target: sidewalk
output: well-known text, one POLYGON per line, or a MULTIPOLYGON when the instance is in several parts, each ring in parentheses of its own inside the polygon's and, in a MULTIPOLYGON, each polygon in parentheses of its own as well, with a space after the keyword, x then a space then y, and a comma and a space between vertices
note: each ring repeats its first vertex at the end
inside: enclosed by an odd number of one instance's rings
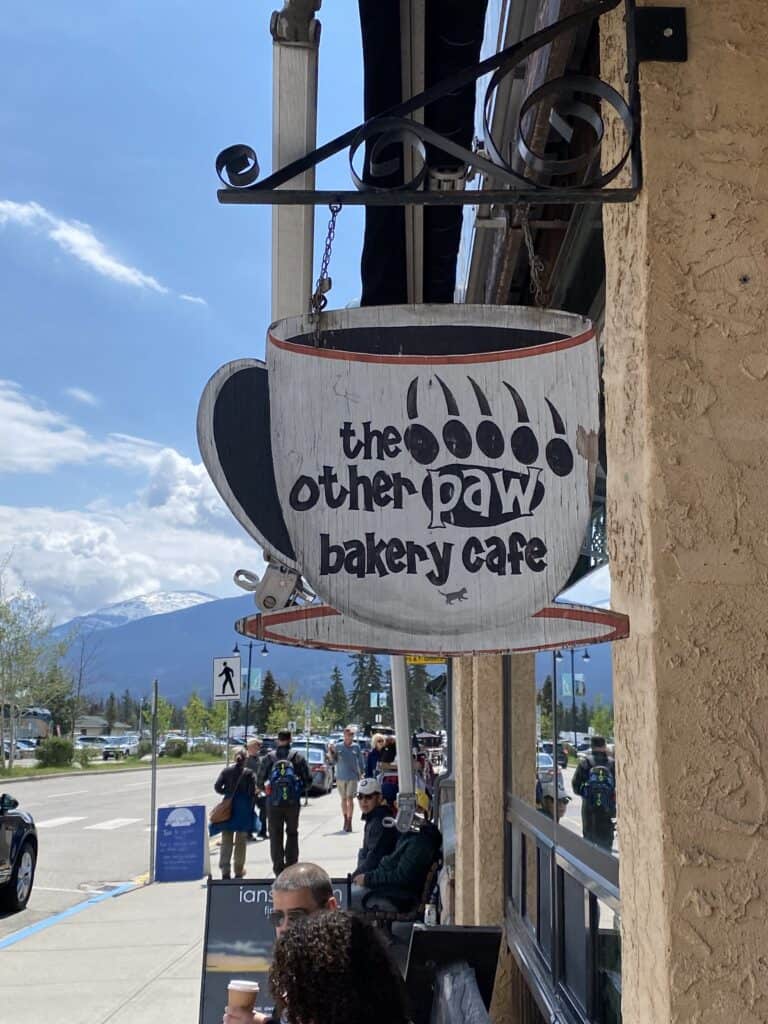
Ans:
MULTIPOLYGON (((3 1021, 23 1020, 30 1014, 71 1024, 193 1024, 198 1018, 206 886, 204 881, 148 885, 79 906, 54 919, 50 926, 33 926, 29 933, 0 951, 0 986, 3 1021)), ((300 857, 320 864, 333 876, 343 876, 353 867, 361 838, 361 824, 358 818, 352 835, 340 832, 341 814, 336 791, 302 809, 300 832, 300 857)), ((272 878, 268 841, 248 845, 247 874, 249 878, 272 878)), ((211 844, 212 872, 217 878, 218 846, 211 844)))

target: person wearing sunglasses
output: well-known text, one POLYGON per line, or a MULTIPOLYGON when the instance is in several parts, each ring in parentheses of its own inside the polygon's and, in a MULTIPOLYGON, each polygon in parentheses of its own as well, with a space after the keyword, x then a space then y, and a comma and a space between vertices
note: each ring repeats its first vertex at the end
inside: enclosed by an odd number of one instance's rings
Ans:
MULTIPOLYGON (((297 923, 317 913, 337 910, 338 906, 329 875, 318 865, 308 862, 300 862, 285 868, 275 880, 272 886, 272 909, 269 917, 274 926, 277 940, 297 923)), ((272 1017, 253 1011, 226 1007, 223 1018, 223 1024, 281 1024, 280 1017, 272 1017)))
POLYGON ((357 796, 362 819, 365 823, 362 846, 359 851, 354 875, 359 875, 372 870, 378 866, 382 858, 394 850, 398 834, 394 827, 385 827, 384 820, 392 815, 391 809, 382 796, 382 786, 376 778, 364 778, 357 785, 357 796))

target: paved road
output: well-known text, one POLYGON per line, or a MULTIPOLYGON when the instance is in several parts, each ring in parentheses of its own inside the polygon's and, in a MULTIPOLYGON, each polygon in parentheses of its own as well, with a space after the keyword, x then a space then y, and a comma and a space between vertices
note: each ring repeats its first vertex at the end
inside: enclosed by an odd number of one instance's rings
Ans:
MULTIPOLYGON (((25 913, 0 918, 0 937, 72 906, 106 885, 140 878, 148 871, 150 831, 150 771, 140 771, 90 776, 40 779, 20 783, 0 782, 0 789, 18 798, 21 807, 33 814, 39 831, 40 851, 33 896, 25 913)), ((334 875, 346 874, 354 862, 360 834, 339 840, 341 819, 338 798, 335 793, 313 799, 302 812, 300 834, 302 859, 316 859, 334 875)), ((210 808, 219 798, 212 789, 218 770, 216 765, 164 768, 158 772, 158 806, 183 803, 201 803, 210 808)), ((249 877, 271 877, 267 842, 249 843, 247 869, 249 877)), ((218 851, 214 842, 212 858, 215 871, 218 851)))

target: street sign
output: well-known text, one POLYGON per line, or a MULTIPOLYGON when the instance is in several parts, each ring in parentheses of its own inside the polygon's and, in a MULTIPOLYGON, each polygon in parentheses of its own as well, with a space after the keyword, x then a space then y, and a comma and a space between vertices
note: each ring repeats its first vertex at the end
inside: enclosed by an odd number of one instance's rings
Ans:
POLYGON ((304 730, 307 735, 311 732, 311 714, 308 710, 305 714, 304 726, 304 730))
POLYGON ((406 657, 406 662, 412 665, 445 664, 445 657, 422 655, 410 655, 406 657))
POLYGON ((292 734, 296 733, 297 729, 297 724, 295 720, 288 721, 288 729, 292 734))
POLYGON ((231 655, 225 658, 213 658, 213 700, 218 701, 231 701, 240 699, 241 689, 241 660, 239 655, 231 655))
POLYGON ((158 809, 157 818, 155 881, 160 882, 190 881, 199 879, 207 873, 206 857, 208 852, 206 822, 206 808, 202 805, 162 807, 158 809))

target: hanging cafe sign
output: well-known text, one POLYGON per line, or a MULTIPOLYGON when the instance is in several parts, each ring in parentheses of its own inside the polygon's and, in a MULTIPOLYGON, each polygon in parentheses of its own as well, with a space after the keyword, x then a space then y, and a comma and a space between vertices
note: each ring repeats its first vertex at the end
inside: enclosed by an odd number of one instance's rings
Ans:
POLYGON ((565 585, 578 557, 590 517, 597 460, 598 402, 597 349, 592 326, 581 317, 529 308, 425 305, 341 310, 324 314, 320 346, 313 316, 282 320, 269 328, 266 363, 240 359, 221 368, 205 388, 198 419, 198 437, 204 461, 220 494, 249 533, 278 561, 302 574, 330 610, 365 625, 355 644, 382 648, 380 630, 391 648, 396 633, 412 635, 410 650, 443 650, 470 641, 473 649, 503 646, 514 624, 524 624, 536 642, 546 640, 546 615, 532 627, 530 622, 565 585))

